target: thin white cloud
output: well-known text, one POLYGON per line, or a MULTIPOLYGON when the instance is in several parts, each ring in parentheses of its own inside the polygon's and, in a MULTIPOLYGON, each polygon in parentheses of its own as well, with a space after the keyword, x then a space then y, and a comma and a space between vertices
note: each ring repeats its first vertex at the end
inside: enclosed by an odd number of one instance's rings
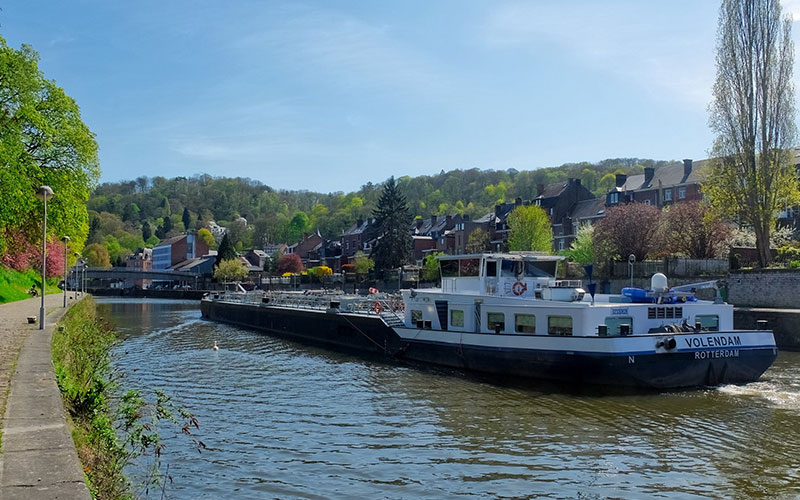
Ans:
POLYGON ((442 70, 441 64, 397 38, 389 25, 372 25, 355 18, 334 12, 317 10, 294 15, 279 25, 248 34, 233 42, 233 48, 241 52, 248 61, 252 61, 260 55, 275 57, 297 70, 322 79, 332 79, 347 87, 363 87, 369 85, 380 85, 393 92, 406 92, 425 95, 434 98, 446 96, 455 85, 451 77, 442 70))
POLYGON ((706 33, 696 33, 687 28, 667 24, 664 20, 651 18, 645 7, 629 3, 618 5, 602 2, 590 2, 579 5, 559 4, 523 3, 503 4, 491 13, 485 26, 484 35, 486 43, 493 48, 518 48, 532 51, 563 50, 565 54, 599 74, 611 74, 622 81, 636 83, 655 94, 666 92, 673 98, 694 106, 708 104, 714 73, 713 51, 698 51, 714 33, 715 24, 710 25, 706 33))

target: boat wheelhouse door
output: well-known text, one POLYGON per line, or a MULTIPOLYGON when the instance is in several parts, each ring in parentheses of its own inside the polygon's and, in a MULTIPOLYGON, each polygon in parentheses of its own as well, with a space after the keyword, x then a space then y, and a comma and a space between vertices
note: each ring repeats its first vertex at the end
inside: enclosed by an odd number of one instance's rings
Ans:
POLYGON ((498 267, 498 261, 493 259, 486 258, 484 259, 483 268, 484 288, 486 295, 497 295, 498 279, 497 275, 498 267))

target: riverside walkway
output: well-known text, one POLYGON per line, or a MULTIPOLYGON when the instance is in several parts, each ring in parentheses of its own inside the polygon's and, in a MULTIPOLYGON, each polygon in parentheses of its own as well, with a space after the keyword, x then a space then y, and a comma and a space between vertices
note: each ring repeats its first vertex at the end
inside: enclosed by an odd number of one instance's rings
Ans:
POLYGON ((50 346, 54 325, 64 314, 62 294, 54 294, 46 296, 46 329, 38 330, 38 317, 41 297, 0 305, 0 427, 2 431, 2 447, 0 451, 0 500, 37 499, 90 500, 90 496, 66 420, 65 411, 55 379, 50 346), (27 324, 27 316, 37 316, 37 324, 27 324))

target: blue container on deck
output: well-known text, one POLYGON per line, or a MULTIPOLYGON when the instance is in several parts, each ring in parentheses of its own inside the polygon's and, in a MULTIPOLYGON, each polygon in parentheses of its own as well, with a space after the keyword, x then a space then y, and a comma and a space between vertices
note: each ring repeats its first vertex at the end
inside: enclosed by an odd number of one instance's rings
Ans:
POLYGON ((630 287, 626 287, 621 290, 622 295, 631 299, 632 302, 637 303, 651 303, 655 302, 655 298, 651 296, 647 296, 648 290, 637 288, 630 287))

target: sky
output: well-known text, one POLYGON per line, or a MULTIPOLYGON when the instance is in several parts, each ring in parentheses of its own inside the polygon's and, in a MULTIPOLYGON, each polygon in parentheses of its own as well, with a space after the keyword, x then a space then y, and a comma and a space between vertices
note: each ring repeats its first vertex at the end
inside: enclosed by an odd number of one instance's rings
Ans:
MULTIPOLYGON (((12 48, 28 43, 41 54, 40 69, 79 103, 84 121, 97 136, 103 182, 158 176, 172 177, 205 174, 256 179, 277 189, 348 192, 393 176, 434 175, 444 170, 476 168, 529 170, 575 162, 624 157, 663 159, 706 158, 713 139, 707 112, 713 82, 718 1, 697 0, 643 1, 482 1, 478 0, 330 1, 198 1, 6 0, 0 4, 0 33, 12 48)), ((800 0, 783 1, 784 9, 800 21, 800 0)))

